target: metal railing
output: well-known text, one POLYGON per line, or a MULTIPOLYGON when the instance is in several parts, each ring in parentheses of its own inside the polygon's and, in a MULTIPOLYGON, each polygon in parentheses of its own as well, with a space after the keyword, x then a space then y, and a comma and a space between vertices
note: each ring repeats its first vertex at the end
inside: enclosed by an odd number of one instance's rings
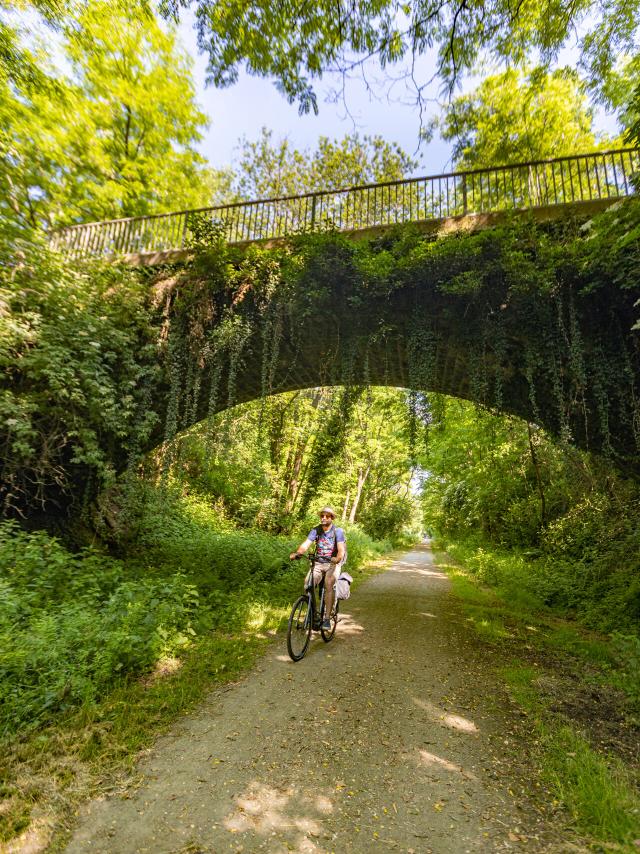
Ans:
POLYGON ((189 248, 194 226, 203 222, 219 225, 230 244, 278 238, 297 232, 327 226, 349 231, 401 223, 427 221, 462 215, 531 208, 602 199, 614 199, 630 195, 633 191, 631 176, 640 170, 640 150, 626 148, 510 165, 317 192, 171 213, 75 225, 61 230, 52 236, 51 246, 71 257, 115 257, 189 248))

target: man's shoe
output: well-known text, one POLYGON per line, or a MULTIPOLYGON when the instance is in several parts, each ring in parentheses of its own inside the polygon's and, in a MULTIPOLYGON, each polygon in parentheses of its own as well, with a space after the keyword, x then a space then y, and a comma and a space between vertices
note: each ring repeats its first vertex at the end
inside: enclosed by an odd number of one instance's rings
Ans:
POLYGON ((322 625, 322 629, 325 630, 331 630, 331 625, 330 620, 327 619, 323 621, 322 625))

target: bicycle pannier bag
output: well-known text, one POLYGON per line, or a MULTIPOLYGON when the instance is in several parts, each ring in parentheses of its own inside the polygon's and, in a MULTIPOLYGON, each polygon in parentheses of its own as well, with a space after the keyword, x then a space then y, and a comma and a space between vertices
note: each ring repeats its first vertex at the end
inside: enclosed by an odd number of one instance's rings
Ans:
POLYGON ((336 592, 338 600, 347 600, 350 596, 350 586, 353 579, 348 573, 342 571, 336 583, 336 592))

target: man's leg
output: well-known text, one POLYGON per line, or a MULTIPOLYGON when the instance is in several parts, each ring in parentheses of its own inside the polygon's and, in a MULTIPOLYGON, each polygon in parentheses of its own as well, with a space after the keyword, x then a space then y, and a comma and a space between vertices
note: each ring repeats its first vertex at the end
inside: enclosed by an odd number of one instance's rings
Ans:
POLYGON ((313 585, 315 589, 314 596, 318 609, 314 617, 314 630, 318 630, 320 617, 319 612, 319 593, 320 595, 319 586, 324 576, 319 564, 315 564, 313 570, 313 585))
POLYGON ((334 600, 334 587, 336 579, 336 567, 332 564, 330 569, 327 570, 325 578, 325 621, 330 618, 334 600))

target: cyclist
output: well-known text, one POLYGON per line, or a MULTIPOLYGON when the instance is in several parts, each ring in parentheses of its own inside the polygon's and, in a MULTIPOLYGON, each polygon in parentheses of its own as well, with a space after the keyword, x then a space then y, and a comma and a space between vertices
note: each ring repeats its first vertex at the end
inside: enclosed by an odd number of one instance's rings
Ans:
POLYGON ((336 579, 336 567, 341 565, 345 558, 345 537, 343 529, 335 526, 336 512, 330 507, 324 507, 320 512, 320 525, 312 529, 305 540, 298 547, 296 551, 291 553, 290 559, 293 560, 305 553, 315 541, 316 546, 315 551, 314 584, 318 584, 325 572, 325 618, 321 628, 328 630, 331 628, 329 617, 332 611, 334 595, 334 586, 336 579))

